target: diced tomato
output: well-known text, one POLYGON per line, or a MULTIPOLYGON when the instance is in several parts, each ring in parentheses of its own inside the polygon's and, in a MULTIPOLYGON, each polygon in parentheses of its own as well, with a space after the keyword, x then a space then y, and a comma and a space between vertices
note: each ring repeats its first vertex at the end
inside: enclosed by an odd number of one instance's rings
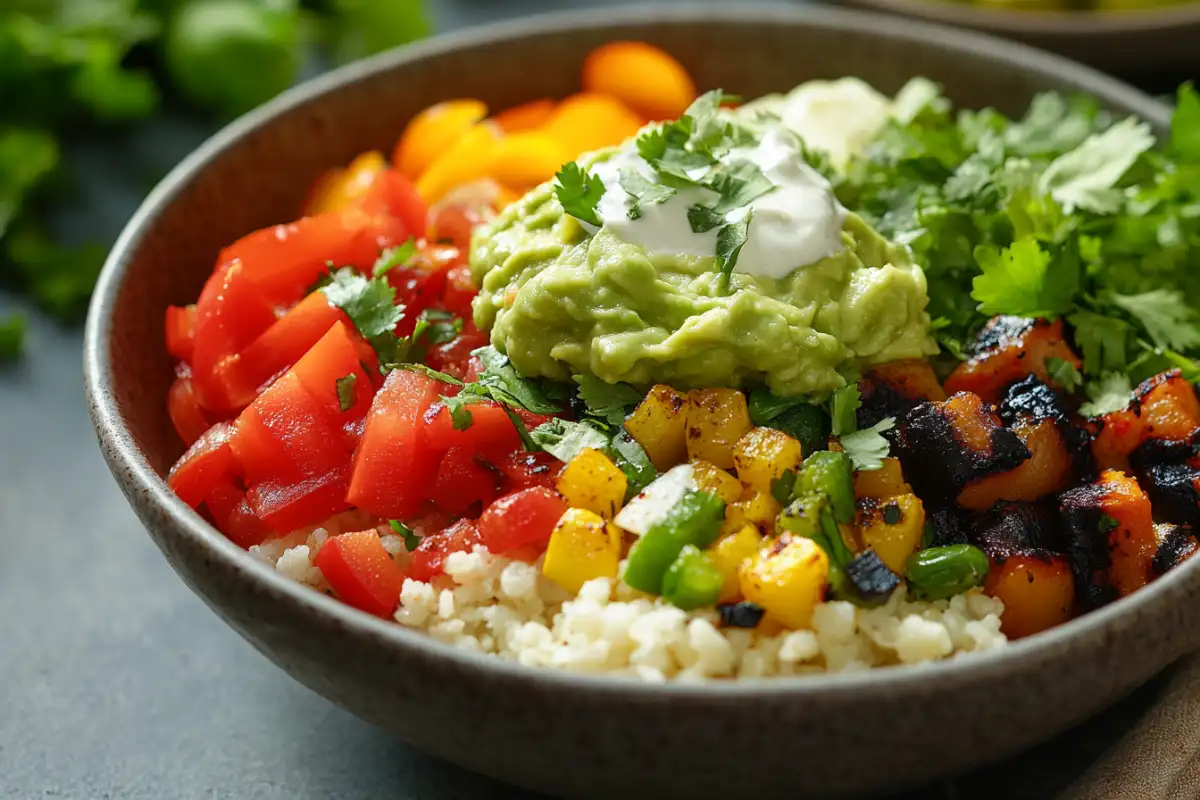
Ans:
POLYGON ((265 482, 283 485, 324 476, 349 464, 349 453, 345 448, 337 426, 330 420, 324 406, 309 393, 293 371, 280 378, 241 413, 236 422, 237 431, 230 444, 250 486, 265 482))
POLYGON ((176 430, 184 444, 189 447, 211 426, 194 393, 190 372, 185 367, 178 375, 169 390, 167 399, 169 415, 176 430))
POLYGON ((254 511, 250 506, 246 495, 243 493, 229 515, 224 531, 231 541, 246 549, 262 543, 276 534, 254 511))
POLYGON ((196 315, 196 307, 194 303, 183 307, 175 306, 168 306, 166 313, 165 328, 166 351, 175 358, 181 361, 189 361, 192 356, 196 315))
POLYGON ((404 573, 383 547, 375 530, 367 530, 342 534, 327 540, 321 547, 314 558, 314 563, 339 599, 356 608, 382 618, 389 619, 397 608, 405 577, 404 573))
POLYGON ((346 323, 336 322, 295 365, 292 370, 306 390, 324 407, 330 418, 343 425, 347 420, 360 419, 366 415, 375 391, 370 378, 363 368, 355 342, 359 338, 346 323), (355 375, 352 404, 343 411, 336 383, 350 375, 355 375))
MULTIPOLYGON (((426 364, 432 368, 465 380, 469 372, 469 363, 473 351, 488 344, 489 340, 487 335, 477 330, 468 318, 461 333, 450 341, 430 348, 425 360, 426 364)), ((478 370, 472 378, 477 378, 478 370)))
POLYGON ((506 488, 511 492, 538 486, 552 488, 564 465, 560 460, 545 452, 527 452, 523 450, 516 450, 496 460, 495 464, 505 478, 506 488))
POLYGON ((196 508, 206 499, 213 488, 236 473, 237 467, 230 444, 235 432, 234 424, 220 421, 199 437, 168 473, 167 480, 169 487, 191 507, 196 508))
POLYGON ((396 333, 401 336, 411 335, 421 312, 438 304, 442 296, 446 282, 449 265, 459 261, 458 251, 454 248, 433 245, 425 248, 418 252, 406 265, 394 268, 387 273, 388 281, 396 290, 396 301, 405 306, 405 316, 396 327, 396 333))
POLYGON ((454 515, 461 515, 477 503, 483 508, 497 496, 497 473, 479 463, 471 449, 464 447, 456 447, 449 450, 439 466, 437 476, 429 491, 429 499, 442 510, 454 515))
POLYGON ((204 500, 203 505, 215 526, 225 532, 230 515, 245 496, 245 492, 233 476, 226 476, 212 486, 204 500))
POLYGON ((251 486, 246 495, 249 506, 255 515, 276 532, 285 533, 312 525, 350 507, 346 494, 349 482, 349 467, 343 466, 335 468, 324 474, 300 480, 264 481, 251 486))
POLYGON ((413 553, 409 565, 408 577, 414 580, 427 582, 444 572, 444 560, 453 552, 469 552, 482 541, 475 520, 463 519, 455 523, 441 532, 424 537, 413 553))
POLYGON ((504 496, 490 505, 480 518, 478 525, 483 544, 492 552, 500 554, 529 547, 544 548, 549 541, 552 530, 567 509, 567 504, 558 492, 544 487, 533 487, 504 496))
POLYGON ((465 319, 472 319, 471 304, 478 291, 472 279, 469 267, 465 265, 452 267, 448 272, 445 289, 443 294, 442 305, 452 313, 465 319))
POLYGON ((387 214, 399 220, 403 225, 408 235, 418 239, 425 237, 428 226, 428 208, 411 182, 395 169, 387 169, 376 174, 372 183, 363 196, 361 207, 370 214, 387 214))
POLYGON ((504 409, 494 401, 487 400, 465 406, 471 417, 471 424, 463 430, 455 429, 451 415, 444 406, 440 406, 425 415, 429 440, 435 448, 444 451, 454 447, 465 447, 472 451, 508 452, 521 446, 519 434, 504 409))
POLYGON ((471 356, 468 360, 462 379, 466 383, 472 383, 478 381, 479 376, 485 369, 482 360, 476 356, 471 356))
POLYGON ((237 387, 233 393, 256 392, 271 379, 297 362, 339 321, 350 324, 344 312, 328 303, 323 292, 315 291, 296 305, 241 352, 223 373, 231 385, 237 387))
POLYGON ((424 416, 440 393, 446 389, 445 385, 425 375, 407 370, 395 370, 389 374, 382 388, 375 397, 367 416, 364 432, 355 456, 348 498, 354 506, 388 519, 406 519, 417 513, 433 480, 439 457, 448 447, 433 447, 429 441, 428 426, 421 423, 424 416))
POLYGON ((483 208, 456 203, 448 203, 436 209, 430 224, 430 238, 437 241, 450 243, 464 252, 468 250, 474 228, 484 221, 483 208))

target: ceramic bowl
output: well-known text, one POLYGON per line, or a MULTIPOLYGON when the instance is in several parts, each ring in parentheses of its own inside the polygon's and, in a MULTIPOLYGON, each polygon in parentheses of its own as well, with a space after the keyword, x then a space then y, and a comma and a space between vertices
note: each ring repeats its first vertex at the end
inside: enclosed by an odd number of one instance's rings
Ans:
POLYGON ((961 0, 843 0, 849 5, 882 10, 942 23, 978 29, 1047 49, 1109 71, 1124 74, 1194 68, 1197 57, 1197 43, 1200 39, 1200 4, 1197 0, 1158 7, 1101 11, 1048 11, 981 5, 961 0))
POLYGON ((1137 113, 1163 132, 1167 111, 1137 91, 1079 66, 1030 49, 961 31, 842 10, 732 4, 724 8, 679 6, 544 17, 441 38, 355 64, 300 87, 230 125, 177 167, 151 195, 124 231, 108 260, 91 307, 85 346, 86 383, 95 427, 112 473, 155 542, 184 581, 257 649, 306 686, 426 752, 507 782, 559 795, 582 797, 649 796, 812 796, 894 788, 953 772, 1023 749, 1089 716, 1200 643, 1200 560, 1188 564, 1132 597, 1050 632, 990 654, 931 665, 834 676, 701 685, 657 685, 536 670, 452 649, 405 629, 368 616, 287 580, 233 545, 169 492, 162 477, 182 450, 166 413, 165 396, 173 372, 163 344, 163 309, 195 299, 220 247, 252 229, 292 218, 313 177, 369 148, 389 148, 411 115, 437 100, 461 96, 481 97, 495 108, 576 90, 582 56, 599 43, 626 38, 649 40, 677 55, 703 87, 721 87, 748 97, 789 88, 806 79, 855 74, 892 93, 911 75, 932 76, 961 105, 991 104, 1018 115, 1038 90, 1088 91, 1118 113, 1137 113))

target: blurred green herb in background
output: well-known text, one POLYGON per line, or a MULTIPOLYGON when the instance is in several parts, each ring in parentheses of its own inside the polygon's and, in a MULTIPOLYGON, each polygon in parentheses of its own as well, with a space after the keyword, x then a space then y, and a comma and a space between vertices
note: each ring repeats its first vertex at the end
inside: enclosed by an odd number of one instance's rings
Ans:
MULTIPOLYGON (((427 35, 430 27, 422 0, 315 0, 301 4, 293 0, 4 0, 0 9, 0 211, 0 283, 27 294, 41 308, 65 322, 77 320, 85 308, 108 246, 100 243, 71 248, 55 241, 47 230, 46 214, 72 183, 62 166, 62 141, 96 128, 129 125, 153 116, 165 96, 177 96, 192 108, 226 121, 273 97, 296 81, 306 55, 314 44, 340 62, 385 50, 427 35)), ((0 317, 0 360, 18 355, 24 324, 20 317, 0 317)))

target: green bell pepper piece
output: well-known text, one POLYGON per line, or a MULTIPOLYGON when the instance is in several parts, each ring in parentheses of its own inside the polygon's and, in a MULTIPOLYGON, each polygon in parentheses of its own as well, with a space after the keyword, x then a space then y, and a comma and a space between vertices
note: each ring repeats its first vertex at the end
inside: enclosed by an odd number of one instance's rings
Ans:
POLYGON ((631 546, 622 580, 631 587, 655 595, 662 594, 664 575, 687 544, 704 549, 716 539, 724 516, 725 504, 718 496, 706 492, 690 491, 658 522, 652 526, 631 546))
POLYGON ((662 579, 662 593, 664 598, 679 608, 686 610, 715 604, 719 597, 723 582, 723 577, 707 554, 695 546, 690 544, 684 546, 675 560, 667 570, 662 579))

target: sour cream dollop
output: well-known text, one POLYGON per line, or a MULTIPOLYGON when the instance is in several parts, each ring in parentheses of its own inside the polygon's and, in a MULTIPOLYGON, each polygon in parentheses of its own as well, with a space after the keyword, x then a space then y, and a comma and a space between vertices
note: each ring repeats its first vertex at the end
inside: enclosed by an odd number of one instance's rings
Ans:
MULTIPOLYGON (((744 206, 729 211, 724 221, 735 224, 752 213, 745 242, 735 265, 734 272, 778 280, 801 268, 842 251, 841 230, 845 213, 827 180, 806 163, 795 135, 781 126, 772 126, 755 146, 732 149, 722 160, 731 162, 746 161, 756 165, 773 185, 772 189, 744 206)), ((622 184, 622 173, 630 170, 653 182, 658 180, 650 166, 634 151, 623 150, 589 170, 604 183, 605 191, 596 210, 604 227, 624 241, 638 245, 653 255, 715 255, 719 228, 701 232, 694 231, 687 215, 690 207, 715 201, 717 194, 704 188, 681 189, 662 203, 640 205, 641 216, 631 220, 629 210, 633 200, 622 184)))

